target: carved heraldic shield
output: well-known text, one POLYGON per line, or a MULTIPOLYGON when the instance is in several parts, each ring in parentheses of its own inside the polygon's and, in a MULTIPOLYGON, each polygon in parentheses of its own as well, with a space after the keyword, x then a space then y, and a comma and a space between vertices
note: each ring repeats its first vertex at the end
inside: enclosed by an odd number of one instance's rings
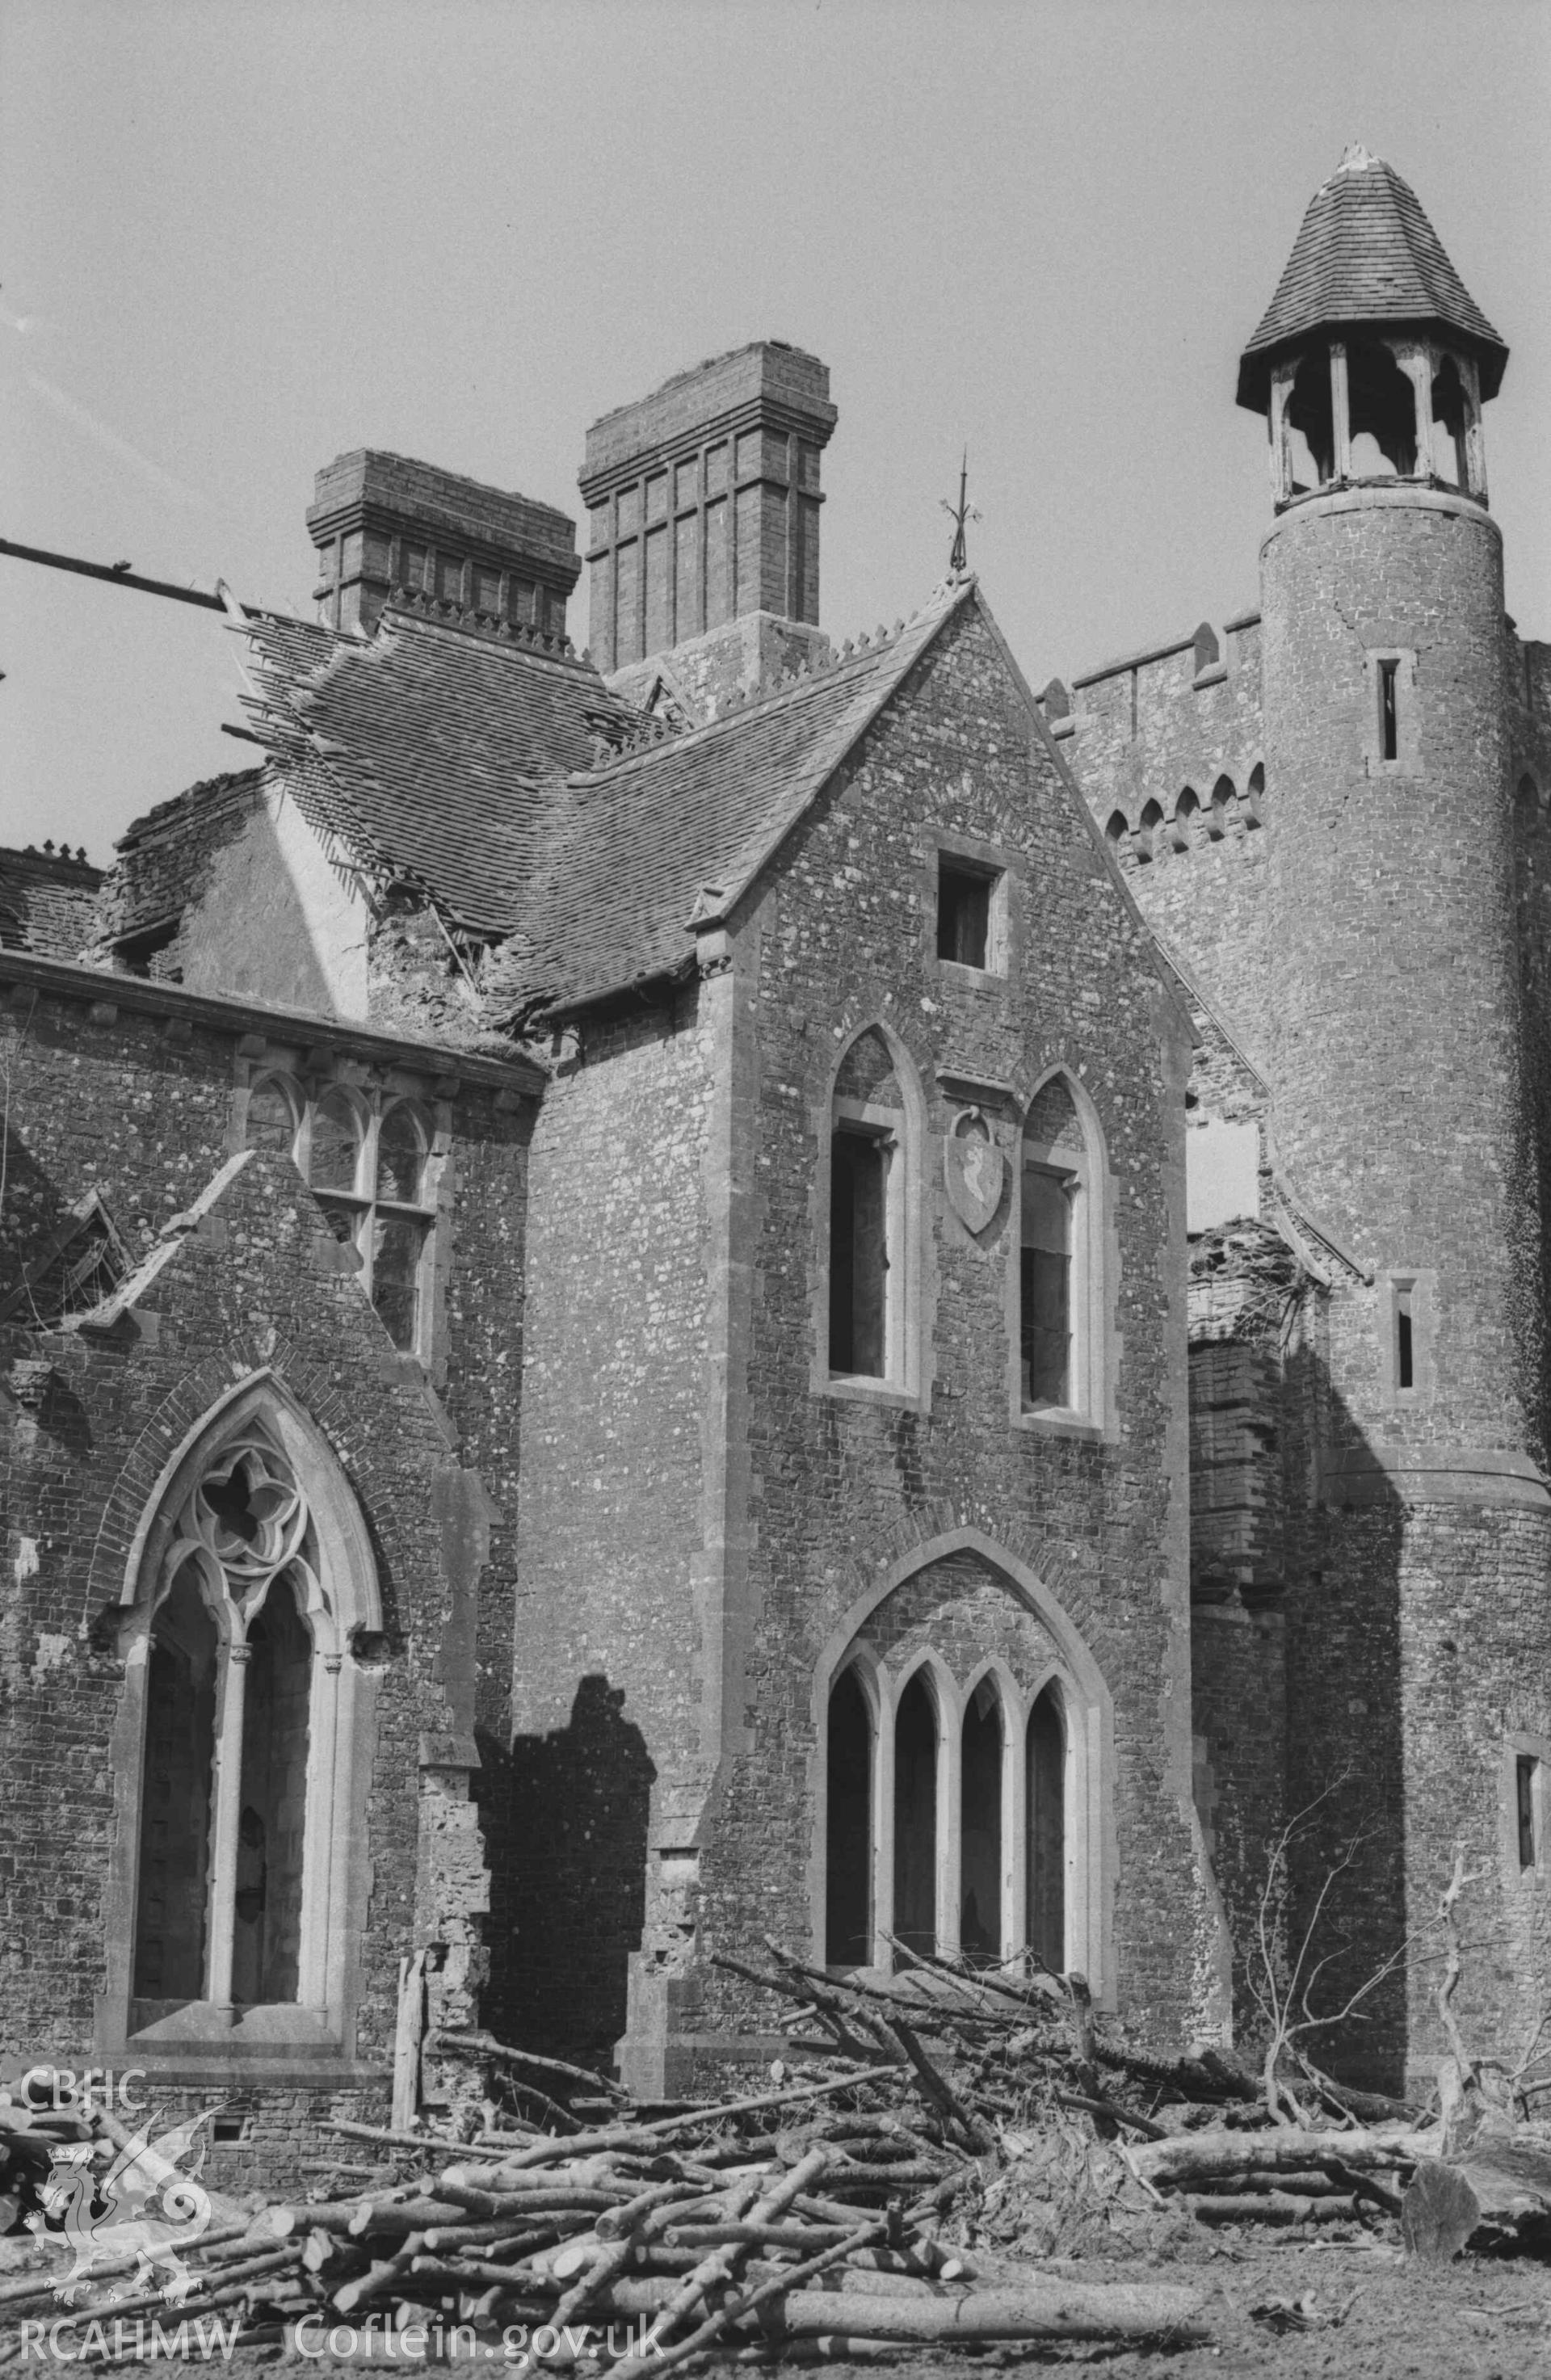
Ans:
POLYGON ((978 1107, 962 1111, 952 1123, 945 1147, 945 1172, 948 1196, 954 1211, 971 1232, 978 1234, 991 1222, 1000 1207, 1005 1173, 1005 1157, 995 1144, 978 1107))

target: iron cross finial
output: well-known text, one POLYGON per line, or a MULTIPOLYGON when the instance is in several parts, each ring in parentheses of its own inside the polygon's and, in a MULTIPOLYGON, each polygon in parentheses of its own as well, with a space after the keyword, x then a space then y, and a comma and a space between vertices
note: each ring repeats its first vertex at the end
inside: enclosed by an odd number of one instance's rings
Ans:
POLYGON ((981 514, 967 503, 967 444, 963 454, 958 504, 956 507, 946 499, 940 500, 943 508, 955 522, 955 534, 950 556, 949 574, 951 578, 958 579, 967 575, 966 523, 981 519, 981 514))

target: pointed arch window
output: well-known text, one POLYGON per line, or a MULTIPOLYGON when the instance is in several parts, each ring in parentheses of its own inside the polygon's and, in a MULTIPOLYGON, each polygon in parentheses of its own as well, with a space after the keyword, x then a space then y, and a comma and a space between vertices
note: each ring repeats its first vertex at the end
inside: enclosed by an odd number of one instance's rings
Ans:
POLYGON ((942 1653, 932 1649, 900 1674, 865 1650, 845 1653, 824 1698, 822 1889, 818 1907, 826 1965, 839 1971, 875 1964, 886 1970, 916 1955, 955 1955, 989 1968, 1028 1954, 1052 1973, 1084 1963, 1101 1973, 1102 1947, 1097 1936, 1103 1841, 1094 1804, 1103 1724, 1095 1705, 1043 1663, 1023 1685, 1002 1659, 978 1665, 961 1686, 942 1653))
POLYGON ((119 1633, 126 1682, 115 1739, 117 1814, 111 1844, 106 1985, 100 2022, 101 2047, 175 2062, 189 2045, 218 2043, 224 2057, 351 2056, 365 1887, 358 1857, 371 1775, 377 1673, 368 1648, 380 1641, 382 1613, 370 1537, 358 1506, 324 1439, 275 1380, 262 1373, 236 1390, 171 1461, 137 1531, 126 1570, 119 1633))
POLYGON ((893 1868, 893 1932, 908 1950, 934 1952, 939 1939, 938 1872, 940 1725, 938 1703, 925 1671, 916 1670, 901 1694, 894 1719, 893 1868))
POLYGON ((1043 1964, 1052 1972, 1062 1972, 1066 1964, 1066 1729, 1060 1689, 1053 1682, 1036 1699, 1027 1723, 1025 1795, 1026 1902, 1030 1947, 1043 1964))
POLYGON ((1036 1094, 1024 1122, 1020 1174, 1020 1229, 1016 1281, 1016 1409, 1020 1414, 1101 1422, 1107 1409, 1102 1363, 1106 1307, 1100 1207, 1102 1170, 1095 1126, 1084 1116, 1065 1076, 1057 1075, 1036 1094))
POLYGON ((203 1467, 173 1516, 150 1622, 131 1997, 145 2011, 196 1999, 234 2007, 297 2003, 321 1978, 308 1970, 309 1899, 318 1900, 329 1826, 322 1747, 333 1733, 335 1683, 343 1652, 336 1618, 320 1582, 314 1518, 290 1463, 273 1435, 255 1425, 223 1446, 203 1467))
POLYGON ((828 1715, 825 1961, 833 1967, 853 1968, 871 1962, 874 1917, 872 1885, 876 1739, 870 1705, 854 1665, 843 1670, 830 1693, 828 1715))
POLYGON ((994 1676, 986 1676, 979 1682, 966 1703, 961 1731, 961 1815, 959 1942, 962 1954, 972 1962, 995 1964, 1005 1955, 1002 1921, 1003 1888, 1002 1836, 1005 1738, 1003 1704, 994 1676))
POLYGON ((826 1384, 910 1391, 914 1386, 917 1259, 915 1246, 919 1196, 913 1098, 902 1075, 907 1065, 875 1026, 856 1037, 841 1062, 830 1100, 826 1190, 823 1338, 826 1384))

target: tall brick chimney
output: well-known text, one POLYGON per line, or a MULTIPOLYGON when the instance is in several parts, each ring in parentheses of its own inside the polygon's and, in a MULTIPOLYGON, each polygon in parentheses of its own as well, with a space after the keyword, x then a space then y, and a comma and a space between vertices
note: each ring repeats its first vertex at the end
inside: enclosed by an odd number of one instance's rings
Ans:
POLYGON ((497 490, 418 461, 379 451, 358 450, 338 457, 318 473, 307 524, 319 556, 318 614, 328 625, 370 634, 393 589, 402 589, 557 636, 564 635, 566 604, 580 574, 574 521, 555 508, 515 493, 497 490))
POLYGON ((594 662, 607 674, 687 644, 736 622, 782 624, 786 641, 818 642, 819 458, 837 421, 824 363, 782 342, 763 341, 713 358, 671 379, 652 395, 601 418, 588 431, 579 486, 588 511, 589 638, 594 662))

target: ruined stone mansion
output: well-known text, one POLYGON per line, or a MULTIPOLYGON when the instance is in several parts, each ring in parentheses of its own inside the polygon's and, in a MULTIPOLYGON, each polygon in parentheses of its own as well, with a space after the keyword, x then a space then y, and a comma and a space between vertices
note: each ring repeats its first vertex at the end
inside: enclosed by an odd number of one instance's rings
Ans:
MULTIPOLYGON (((1507 357, 1400 175, 1357 151, 1316 194, 1239 371, 1238 402, 1266 418, 1272 478, 1259 606, 1034 693, 975 577, 958 570, 893 627, 836 645, 819 625, 821 465, 836 419, 822 363, 774 341, 718 357, 591 427, 581 476, 591 656, 566 635, 582 555, 563 513, 382 452, 351 453, 317 478, 318 621, 231 607, 253 763, 166 800, 129 828, 106 875, 61 850, 0 854, 5 1118, 0 1297, 8 1536, 1 1618, 4 2052, 145 2070, 164 2095, 219 2097, 248 2167, 277 2171, 331 2109, 384 2119, 411 2020, 609 2057, 636 2088, 673 2095, 772 2053, 771 2011, 715 1961, 773 1937, 832 1965, 891 1965, 903 1944, 997 1960, 1029 1946, 1159 2041, 1245 2022, 1252 1936, 1269 1847, 1299 1812, 1290 1925, 1327 1884, 1332 1993, 1361 1984, 1428 1917, 1460 1841, 1479 1880, 1463 2020, 1509 2046, 1543 2006, 1551 1953, 1551 1545, 1545 1315, 1551 1075, 1551 651, 1507 621, 1482 428, 1507 357)), ((1391 2084, 1434 2050, 1430 1970, 1413 1960, 1322 2054, 1391 2084)))

